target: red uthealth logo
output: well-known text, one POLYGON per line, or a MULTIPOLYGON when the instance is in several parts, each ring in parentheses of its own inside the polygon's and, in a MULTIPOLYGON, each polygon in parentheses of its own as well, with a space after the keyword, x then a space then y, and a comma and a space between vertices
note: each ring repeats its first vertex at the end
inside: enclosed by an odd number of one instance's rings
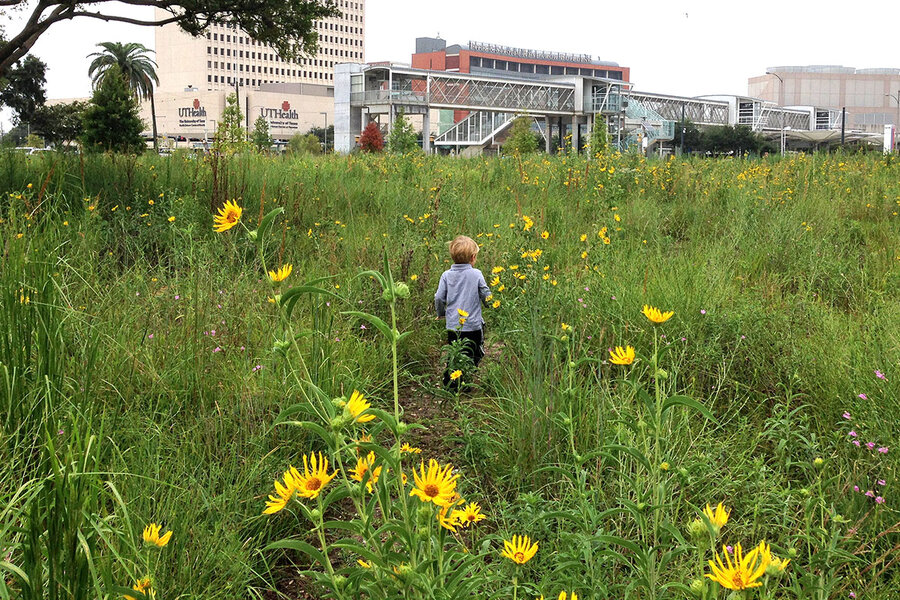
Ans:
POLYGON ((282 110, 285 111, 289 111, 290 109, 290 104, 288 101, 284 101, 282 104, 282 110))
POLYGON ((200 100, 195 98, 193 101, 193 108, 195 109, 199 109, 200 107, 200 100))

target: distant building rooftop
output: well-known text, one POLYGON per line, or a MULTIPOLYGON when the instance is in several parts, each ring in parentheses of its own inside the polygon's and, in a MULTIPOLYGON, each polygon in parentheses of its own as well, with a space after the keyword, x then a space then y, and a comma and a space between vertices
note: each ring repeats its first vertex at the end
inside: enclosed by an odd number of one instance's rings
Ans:
POLYGON ((617 62, 594 60, 590 54, 579 54, 519 48, 474 41, 470 41, 466 44, 455 44, 448 47, 446 41, 441 38, 422 37, 416 39, 416 53, 438 52, 442 50, 455 51, 462 49, 472 52, 536 60, 552 61, 590 65, 619 67, 617 62))
POLYGON ((878 68, 856 69, 853 67, 846 67, 839 65, 807 65, 805 66, 779 66, 767 67, 766 71, 782 73, 806 73, 829 74, 846 74, 869 75, 896 75, 900 74, 900 68, 878 68))

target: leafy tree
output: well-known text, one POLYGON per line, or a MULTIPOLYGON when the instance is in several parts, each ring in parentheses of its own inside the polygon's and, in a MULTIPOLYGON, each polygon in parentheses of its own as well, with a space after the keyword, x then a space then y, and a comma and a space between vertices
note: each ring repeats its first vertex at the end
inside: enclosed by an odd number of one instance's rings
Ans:
POLYGON ((388 148, 392 153, 401 154, 405 154, 416 151, 418 147, 417 135, 414 130, 412 124, 406 119, 402 108, 401 108, 393 123, 392 129, 388 137, 388 148))
POLYGON ((269 132, 269 128, 268 121, 261 114, 256 120, 254 124, 254 128, 251 134, 251 142, 256 149, 262 152, 268 151, 272 145, 272 141, 269 132))
POLYGON ((599 113, 596 113, 591 132, 589 147, 589 151, 592 155, 596 155, 600 153, 606 153, 609 149, 609 138, 606 117, 599 113))
POLYGON ((146 147, 141 136, 143 124, 139 117, 137 101, 117 65, 113 65, 99 87, 95 90, 90 103, 84 114, 84 131, 82 137, 85 148, 90 151, 142 152, 146 147))
POLYGON ((531 123, 532 121, 530 117, 520 116, 515 119, 510 129, 510 133, 503 145, 503 149, 504 153, 515 154, 527 154, 536 152, 539 144, 537 136, 531 129, 531 123))
POLYGON ((303 134, 298 133, 291 137, 288 143, 288 152, 292 154, 299 154, 297 155, 308 154, 317 155, 322 153, 322 143, 317 136, 311 133, 303 134))
POLYGON ((157 149, 157 131, 154 92, 154 84, 159 85, 159 81, 156 73, 156 63, 146 54, 153 51, 138 43, 103 42, 97 45, 105 50, 88 55, 94 58, 89 67, 89 75, 95 88, 105 77, 111 66, 117 65, 131 88, 138 98, 144 100, 149 99, 151 106, 151 121, 154 149, 157 149))
POLYGON ((220 153, 232 154, 243 150, 246 143, 246 133, 241 124, 243 118, 238 98, 236 94, 232 92, 226 97, 226 106, 217 127, 215 137, 214 150, 220 153))
POLYGON ((684 134, 684 145, 682 152, 700 151, 705 150, 702 133, 690 120, 676 122, 675 127, 675 134, 674 143, 679 146, 681 145, 682 135, 682 130, 684 134))
POLYGON ((84 127, 83 121, 84 113, 88 106, 85 102, 76 101, 68 104, 45 105, 38 108, 32 118, 32 128, 44 138, 48 144, 55 146, 62 146, 67 145, 81 137, 84 127))
POLYGON ((7 10, 27 12, 22 29, 0 47, 0 75, 7 73, 14 63, 25 56, 39 38, 55 23, 76 18, 88 18, 147 26, 158 26, 174 23, 190 34, 196 36, 203 34, 212 25, 234 26, 259 42, 273 46, 282 60, 291 61, 303 54, 313 54, 317 48, 318 37, 315 28, 316 20, 340 15, 336 0, 257 0, 250 2, 237 2, 233 0, 127 0, 127 5, 158 8, 167 13, 162 17, 149 18, 126 16, 115 10, 114 0, 88 0, 80 3, 70 0, 41 0, 35 3, 28 0, 1 0, 0 7, 7 10))
POLYGON ((374 121, 370 121, 365 128, 359 138, 359 147, 363 152, 374 153, 383 151, 384 147, 384 139, 378 124, 374 121))
POLYGON ((26 147, 39 148, 44 148, 46 144, 43 138, 33 132, 25 137, 24 144, 26 147))
POLYGON ((331 142, 335 139, 334 134, 334 128, 333 124, 327 127, 327 129, 322 127, 311 127, 307 133, 315 135, 324 148, 327 142, 331 142))
POLYGON ((14 119, 16 123, 30 123, 32 116, 37 108, 45 103, 46 64, 35 56, 29 55, 16 64, 6 75, 0 86, 0 104, 10 107, 15 113, 14 119))

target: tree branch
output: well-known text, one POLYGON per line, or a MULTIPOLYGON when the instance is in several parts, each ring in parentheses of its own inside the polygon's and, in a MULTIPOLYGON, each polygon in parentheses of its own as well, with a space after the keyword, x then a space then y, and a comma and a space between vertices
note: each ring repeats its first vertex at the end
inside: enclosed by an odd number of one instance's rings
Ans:
POLYGON ((161 20, 149 21, 114 15, 107 15, 102 13, 96 12, 79 11, 73 13, 71 18, 78 17, 85 17, 97 19, 109 22, 109 21, 120 22, 143 26, 161 26, 183 20, 183 16, 176 16, 161 20))

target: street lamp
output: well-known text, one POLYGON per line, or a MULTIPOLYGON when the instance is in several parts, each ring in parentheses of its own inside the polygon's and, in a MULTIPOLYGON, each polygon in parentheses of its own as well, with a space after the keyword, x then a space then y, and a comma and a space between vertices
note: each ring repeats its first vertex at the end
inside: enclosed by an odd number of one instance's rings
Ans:
POLYGON ((320 112, 320 114, 324 116, 325 120, 324 137, 324 153, 327 154, 327 141, 328 143, 327 134, 327 112, 320 112))
POLYGON ((775 76, 780 81, 779 98, 778 102, 779 106, 784 106, 784 81, 782 77, 776 73, 770 71, 766 71, 765 74, 775 76))
POLYGON ((891 94, 884 94, 884 96, 892 98, 897 101, 898 107, 898 119, 894 126, 895 130, 900 127, 900 91, 899 89, 897 95, 891 94))
MULTIPOLYGON (((781 76, 774 72, 766 71, 766 74, 775 76, 780 81, 779 98, 779 107, 782 107, 784 103, 784 81, 781 76)), ((782 123, 781 130, 781 154, 785 154, 786 147, 785 124, 784 125, 785 117, 784 113, 782 110, 781 119, 782 123)))

